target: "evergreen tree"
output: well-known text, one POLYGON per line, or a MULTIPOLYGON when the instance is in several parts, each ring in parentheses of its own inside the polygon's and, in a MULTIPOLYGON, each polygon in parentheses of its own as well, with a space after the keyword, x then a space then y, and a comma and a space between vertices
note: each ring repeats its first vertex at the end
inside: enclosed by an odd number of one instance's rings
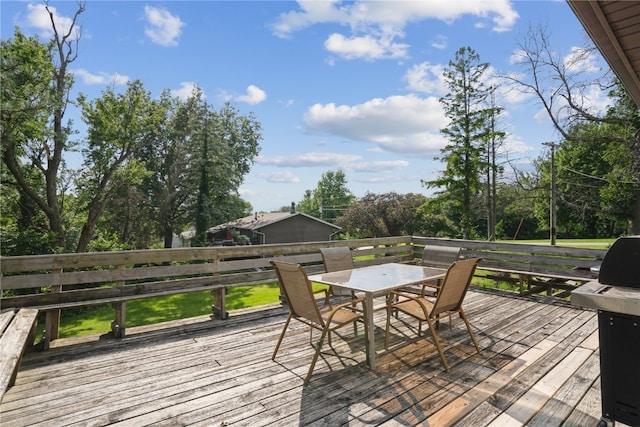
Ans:
POLYGON ((482 190, 481 177, 485 148, 484 143, 487 139, 487 133, 492 131, 488 119, 490 115, 486 103, 491 91, 482 81, 489 64, 480 62, 479 54, 469 47, 462 47, 456 52, 454 61, 450 61, 444 75, 449 91, 440 101, 446 115, 450 120, 449 125, 440 131, 448 138, 449 142, 441 151, 442 155, 441 159, 447 164, 442 176, 435 180, 423 183, 429 187, 442 188, 440 193, 454 202, 454 206, 460 217, 460 226, 462 237, 467 239, 472 237, 474 220, 473 199, 482 190))

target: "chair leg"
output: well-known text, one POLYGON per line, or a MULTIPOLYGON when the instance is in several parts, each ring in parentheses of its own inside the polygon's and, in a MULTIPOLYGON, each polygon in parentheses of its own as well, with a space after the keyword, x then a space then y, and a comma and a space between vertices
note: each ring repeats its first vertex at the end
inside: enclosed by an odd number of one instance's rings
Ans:
POLYGON ((450 368, 446 359, 440 343, 436 332, 435 326, 431 320, 430 318, 427 318, 428 325, 432 335, 435 344, 441 359, 446 371, 448 372, 450 368))
POLYGON ((328 326, 323 329, 321 337, 318 341, 316 345, 316 350, 310 366, 306 377, 304 381, 304 385, 307 385, 312 375, 313 371, 321 350, 325 337, 328 332, 328 326))
MULTIPOLYGON (((357 338, 357 332, 358 328, 357 326, 357 322, 354 322, 353 326, 354 330, 354 334, 357 338)), ((355 291, 352 290, 351 293, 351 298, 352 300, 356 298, 355 291)), ((356 304, 354 303, 352 303, 352 306, 355 312, 356 304)))
POLYGON ((472 331, 471 326, 463 310, 460 310, 459 314, 460 316, 463 320, 466 326, 470 336, 476 349, 478 353, 480 353, 480 349, 477 341, 472 331))
POLYGON ((278 351, 283 338, 289 323, 293 315, 289 314, 283 328, 272 356, 272 360, 275 360, 276 355, 278 351))
MULTIPOLYGON (((393 311, 392 305, 391 305, 395 299, 393 295, 387 295, 387 317, 386 321, 385 338, 385 350, 389 349, 388 348, 389 335, 390 325, 390 319, 392 315, 393 311)), ((365 332, 365 339, 368 343, 367 337, 365 332)), ((366 326, 366 321, 365 324, 366 326)))

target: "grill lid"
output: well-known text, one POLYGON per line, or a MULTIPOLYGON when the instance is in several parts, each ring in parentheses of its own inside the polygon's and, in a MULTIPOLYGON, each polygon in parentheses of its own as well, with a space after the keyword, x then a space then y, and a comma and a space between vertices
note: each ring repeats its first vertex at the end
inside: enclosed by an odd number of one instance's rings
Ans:
POLYGON ((615 286, 622 286, 636 288, 640 288, 640 235, 636 236, 632 236, 620 237, 614 242, 605 255, 599 269, 599 282, 603 284, 615 286))

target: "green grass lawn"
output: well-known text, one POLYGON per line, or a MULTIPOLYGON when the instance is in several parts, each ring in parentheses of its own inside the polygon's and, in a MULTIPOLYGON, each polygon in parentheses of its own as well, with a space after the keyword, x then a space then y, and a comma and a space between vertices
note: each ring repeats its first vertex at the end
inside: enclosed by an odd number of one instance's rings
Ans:
MULTIPOLYGON (((210 292, 206 291, 137 300, 127 302, 126 327, 132 327, 212 314, 211 307, 213 300, 210 292)), ((60 338, 107 333, 110 329, 110 324, 114 317, 114 309, 109 305, 87 307, 82 313, 67 315, 63 314, 60 327, 60 338)), ((277 283, 247 287, 229 288, 226 298, 226 310, 232 310, 269 304, 278 303, 280 293, 277 283)), ((326 289, 326 286, 314 285, 314 290, 326 289)), ((39 325, 38 337, 42 334, 44 325, 39 325)))

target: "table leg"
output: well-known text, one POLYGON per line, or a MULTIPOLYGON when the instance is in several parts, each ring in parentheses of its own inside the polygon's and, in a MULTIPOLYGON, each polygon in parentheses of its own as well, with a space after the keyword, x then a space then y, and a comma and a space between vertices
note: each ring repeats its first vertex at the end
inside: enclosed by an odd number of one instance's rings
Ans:
POLYGON ((366 341, 367 339, 367 361, 369 365, 370 369, 375 370, 375 365, 376 351, 374 335, 375 336, 374 324, 373 297, 373 293, 365 293, 365 320, 367 324, 366 332, 367 334, 366 341))

